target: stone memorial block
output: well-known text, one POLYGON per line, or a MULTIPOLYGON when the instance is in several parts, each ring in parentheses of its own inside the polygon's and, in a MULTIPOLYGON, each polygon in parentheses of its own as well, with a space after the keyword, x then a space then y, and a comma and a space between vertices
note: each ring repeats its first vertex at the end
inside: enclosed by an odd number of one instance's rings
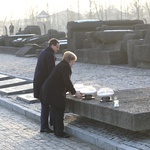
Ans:
POLYGON ((138 34, 135 32, 134 33, 130 33, 129 35, 129 33, 124 36, 123 38, 122 49, 121 50, 125 53, 127 54, 128 49, 127 44, 129 40, 137 40, 142 39, 142 36, 138 34))
POLYGON ((96 34, 97 38, 101 41, 103 42, 101 43, 115 43, 124 39, 122 38, 126 35, 124 34, 133 33, 133 30, 105 30, 103 31, 97 31, 96 34))
MULTIPOLYGON (((110 20, 106 21, 98 20, 79 20, 74 21, 71 21, 67 23, 67 28, 68 32, 67 35, 68 39, 68 43, 67 48, 72 50, 73 51, 77 50, 73 48, 77 47, 76 46, 75 43, 79 43, 73 40, 75 39, 79 40, 81 39, 73 38, 74 31, 75 32, 83 32, 83 34, 87 32, 89 32, 96 31, 98 27, 102 27, 102 25, 115 26, 132 26, 136 24, 143 24, 145 23, 141 20, 110 20)), ((85 40, 83 38, 82 41, 79 42, 82 42, 85 40)))
POLYGON ((103 26, 99 29, 100 28, 97 28, 97 32, 99 30, 103 30, 101 31, 106 30, 133 30, 134 28, 134 26, 130 25, 128 26, 127 24, 126 26, 122 25, 118 26, 118 25, 113 26, 107 25, 101 25, 103 26))
POLYGON ((150 24, 137 24, 135 25, 134 26, 134 30, 141 30, 146 29, 150 29, 150 24))
POLYGON ((136 67, 146 68, 150 68, 150 45, 135 45, 134 48, 134 59, 136 62, 136 67))
POLYGON ((11 87, 3 88, 0 89, 0 93, 5 95, 6 93, 6 95, 17 94, 26 93, 34 91, 33 90, 33 83, 28 83, 30 84, 27 84, 16 86, 11 87))
POLYGON ((28 93, 26 94, 22 94, 17 96, 17 99, 25 102, 30 104, 33 103, 38 103, 41 101, 39 100, 38 99, 33 97, 33 93, 28 93))
POLYGON ((85 32, 74 32, 73 35, 73 41, 75 42, 74 45, 75 46, 74 49, 75 51, 75 49, 79 49, 83 48, 83 41, 85 38, 85 34, 84 36, 85 32))
POLYGON ((150 46, 150 29, 148 30, 147 31, 144 39, 144 43, 142 43, 147 45, 148 43, 150 46))
POLYGON ((134 25, 139 24, 143 24, 145 23, 141 20, 110 20, 106 21, 96 20, 82 20, 78 21, 72 21, 67 23, 68 35, 68 43, 67 47, 73 51, 78 55, 79 54, 80 56, 78 60, 78 61, 106 65, 127 64, 127 42, 123 43, 125 41, 124 38, 127 34, 134 34, 139 37, 144 35, 145 31, 144 30, 140 31, 136 30, 135 32, 134 29, 134 25), (82 51, 84 52, 79 52, 82 51), (100 51, 102 52, 97 52, 100 51), (101 57, 96 57, 99 56, 101 57))
POLYGON ((27 82, 27 81, 22 79, 16 78, 11 78, 13 79, 9 79, 1 81, 0 82, 0 88, 8 87, 22 84, 27 82))
POLYGON ((133 89, 127 90, 115 91, 115 96, 117 96, 119 101, 119 107, 114 107, 114 105, 113 101, 111 102, 102 102, 100 101, 100 97, 95 97, 95 100, 79 100, 69 95, 67 96, 66 107, 66 111, 74 113, 87 118, 95 120, 115 126, 129 130, 134 131, 138 131, 149 130, 150 128, 150 101, 149 94, 150 88, 143 88, 139 89, 133 89))
POLYGON ((32 45, 29 45, 25 46, 21 48, 19 48, 21 49, 16 52, 16 56, 22 57, 26 55, 32 48, 32 45))
POLYGON ((136 67, 136 62, 134 56, 135 51, 134 50, 134 46, 137 45, 141 45, 143 42, 142 38, 141 40, 139 39, 134 39, 132 40, 128 40, 127 43, 127 51, 128 65, 132 67, 136 67))
POLYGON ((104 65, 108 65, 123 64, 127 61, 126 60, 123 56, 124 56, 121 51, 117 50, 109 50, 101 51, 97 49, 93 49, 93 51, 90 50, 92 49, 79 49, 75 51, 76 54, 78 58, 78 61, 81 61, 87 63, 99 64, 104 65))

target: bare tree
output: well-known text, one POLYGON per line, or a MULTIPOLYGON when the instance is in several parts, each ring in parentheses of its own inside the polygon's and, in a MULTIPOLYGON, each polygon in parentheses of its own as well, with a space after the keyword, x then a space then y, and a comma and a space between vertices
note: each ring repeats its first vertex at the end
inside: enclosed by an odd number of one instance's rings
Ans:
POLYGON ((140 19, 140 11, 139 0, 134 0, 134 1, 130 3, 130 7, 129 7, 131 10, 132 15, 135 16, 136 13, 136 19, 140 19))
MULTIPOLYGON (((103 14, 103 7, 100 6, 100 4, 96 4, 95 0, 94 3, 96 14, 99 20, 101 18, 100 15, 101 14, 103 14)), ((102 18, 103 18, 103 17, 102 16, 102 18)))
POLYGON ((145 12, 146 11, 147 16, 144 17, 144 19, 147 23, 147 20, 150 21, 150 4, 149 0, 145 3, 144 8, 145 12), (146 20, 146 18, 147 18, 147 19, 146 20))
POLYGON ((36 7, 30 7, 28 10, 28 19, 30 20, 31 24, 34 24, 32 25, 36 24, 36 21, 37 11, 36 7))

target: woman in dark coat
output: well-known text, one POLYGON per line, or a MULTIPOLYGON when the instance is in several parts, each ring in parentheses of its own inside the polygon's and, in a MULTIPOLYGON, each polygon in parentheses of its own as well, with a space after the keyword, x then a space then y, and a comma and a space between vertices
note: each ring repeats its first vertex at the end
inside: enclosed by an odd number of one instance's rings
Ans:
POLYGON ((63 60, 57 65, 55 67, 52 72, 44 83, 41 90, 40 98, 44 104, 51 105, 51 106, 53 114, 54 128, 54 134, 58 137, 62 137, 66 138, 70 136, 64 132, 64 127, 63 120, 65 108, 66 100, 66 92, 69 91, 72 95, 76 95, 77 98, 81 98, 81 94, 78 92, 76 92, 70 79, 71 73, 72 73, 71 68, 76 60, 77 60, 77 58, 75 54, 69 51, 66 51, 63 56, 63 60))

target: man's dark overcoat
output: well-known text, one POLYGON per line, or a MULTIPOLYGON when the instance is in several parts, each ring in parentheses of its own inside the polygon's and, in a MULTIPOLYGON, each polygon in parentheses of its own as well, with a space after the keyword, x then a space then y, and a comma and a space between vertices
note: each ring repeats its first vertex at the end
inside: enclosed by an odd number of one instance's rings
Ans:
POLYGON ((35 98, 39 98, 41 88, 44 82, 52 71, 55 66, 55 60, 56 60, 53 49, 51 47, 47 47, 47 48, 43 50, 40 54, 38 58, 37 64, 35 70, 33 83, 34 95, 35 98))
POLYGON ((71 73, 71 68, 69 64, 69 63, 64 60, 57 65, 55 67, 52 72, 46 80, 43 85, 41 91, 40 98, 43 103, 48 104, 55 107, 56 108, 61 110, 65 110, 66 98, 66 91, 68 91, 72 94, 75 94, 76 92, 70 79, 71 73))

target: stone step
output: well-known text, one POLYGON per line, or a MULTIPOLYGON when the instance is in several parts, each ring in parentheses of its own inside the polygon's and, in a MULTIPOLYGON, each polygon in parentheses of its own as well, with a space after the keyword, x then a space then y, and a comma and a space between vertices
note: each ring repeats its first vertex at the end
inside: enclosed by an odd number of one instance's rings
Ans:
POLYGON ((13 79, 9 79, 0 81, 0 88, 4 88, 14 86, 23 84, 27 82, 27 81, 22 79, 16 78, 11 78, 13 79))
POLYGON ((0 81, 5 80, 11 78, 9 76, 2 74, 0 74, 0 81))
POLYGON ((26 84, 17 86, 9 87, 0 89, 0 94, 7 95, 17 94, 21 94, 26 93, 33 92, 33 83, 30 83, 26 84))
POLYGON ((17 96, 17 100, 20 100, 30 104, 33 103, 39 103, 40 101, 36 98, 33 97, 33 93, 29 93, 25 94, 22 94, 17 96))

